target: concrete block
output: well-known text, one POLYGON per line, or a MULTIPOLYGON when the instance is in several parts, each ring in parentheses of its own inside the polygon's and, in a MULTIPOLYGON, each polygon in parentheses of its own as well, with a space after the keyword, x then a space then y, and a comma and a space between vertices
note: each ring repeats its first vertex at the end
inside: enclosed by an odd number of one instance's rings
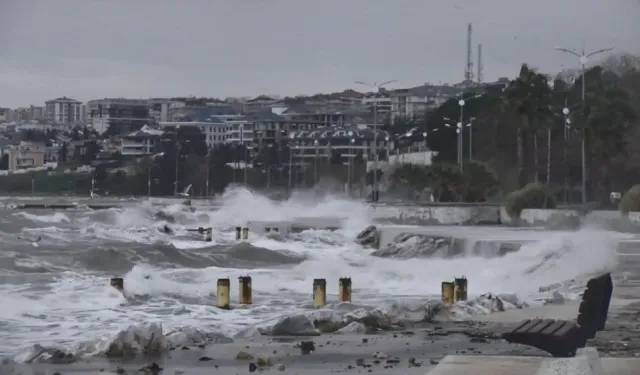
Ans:
POLYGON ((250 233, 260 236, 264 236, 268 233, 272 233, 276 232, 280 235, 285 236, 289 235, 291 232, 291 221, 257 221, 248 221, 245 226, 249 229, 250 233))
POLYGON ((571 358, 560 358, 546 359, 542 361, 539 368, 534 375, 604 375, 605 373, 597 351, 595 348, 585 348, 583 349, 579 349, 575 357, 571 358))
POLYGON ((618 361, 601 360, 595 348, 587 348, 578 350, 576 357, 565 358, 503 356, 465 356, 451 355, 444 358, 434 369, 430 371, 428 375, 497 375, 609 375, 631 375, 630 371, 634 363, 618 361))

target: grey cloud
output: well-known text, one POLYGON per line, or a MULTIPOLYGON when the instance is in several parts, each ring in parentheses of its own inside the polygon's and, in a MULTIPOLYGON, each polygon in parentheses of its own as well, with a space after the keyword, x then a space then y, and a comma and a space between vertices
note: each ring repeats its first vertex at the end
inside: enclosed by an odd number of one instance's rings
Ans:
POLYGON ((397 86, 409 86, 426 82, 456 82, 462 78, 465 55, 466 24, 472 21, 474 28, 474 56, 476 43, 483 43, 485 80, 514 75, 523 60, 549 73, 577 65, 575 59, 551 49, 556 44, 578 49, 584 37, 590 50, 615 44, 618 51, 640 53, 638 20, 640 4, 633 0, 540 0, 533 2, 518 0, 293 0, 184 0, 114 0, 106 1, 66 0, 4 0, 0 9, 0 106, 39 104, 50 98, 65 95, 84 100, 107 96, 141 97, 171 95, 210 95, 214 96, 311 93, 355 87, 353 80, 374 81, 397 79, 397 86))

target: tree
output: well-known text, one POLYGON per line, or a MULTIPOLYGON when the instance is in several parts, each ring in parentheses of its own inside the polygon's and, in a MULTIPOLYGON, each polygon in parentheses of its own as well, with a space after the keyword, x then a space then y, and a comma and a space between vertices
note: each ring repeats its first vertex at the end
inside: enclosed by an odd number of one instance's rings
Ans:
POLYGON ((529 159, 526 154, 525 142, 528 135, 533 135, 533 177, 534 181, 538 181, 538 155, 537 138, 538 126, 550 113, 549 109, 551 89, 548 84, 549 78, 545 75, 537 72, 526 64, 522 64, 520 71, 519 76, 508 85, 504 92, 503 101, 503 109, 506 111, 511 111, 517 114, 520 120, 518 124, 516 145, 517 149, 517 162, 520 186, 524 186, 530 178, 527 171, 526 164, 529 159))
POLYGON ((67 162, 68 146, 67 142, 63 142, 61 147, 59 151, 59 161, 63 163, 67 162))
POLYGON ((331 164, 336 165, 340 165, 344 164, 346 160, 343 156, 341 151, 337 149, 332 149, 330 155, 331 160, 331 164))
POLYGON ((187 162, 187 156, 192 155, 205 161, 208 150, 204 136, 198 127, 190 126, 185 126, 174 129, 169 129, 161 138, 156 151, 163 155, 156 158, 160 170, 165 171, 158 176, 158 193, 172 196, 177 182, 177 190, 180 191, 187 185, 190 180, 190 174, 195 173, 194 166, 194 157, 190 157, 191 164, 187 162), (178 175, 176 180, 176 167, 178 175))

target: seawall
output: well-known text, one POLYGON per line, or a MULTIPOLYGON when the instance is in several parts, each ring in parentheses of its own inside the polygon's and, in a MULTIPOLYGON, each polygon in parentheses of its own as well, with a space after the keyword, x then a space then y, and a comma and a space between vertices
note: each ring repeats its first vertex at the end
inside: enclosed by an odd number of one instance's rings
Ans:
POLYGON ((623 231, 640 230, 640 212, 634 212, 624 215, 618 211, 608 210, 594 211, 584 214, 578 210, 572 209, 524 209, 518 217, 511 217, 506 211, 505 207, 497 204, 447 205, 372 205, 370 215, 375 221, 380 223, 426 225, 502 225, 518 227, 543 227, 561 229, 577 228, 582 225, 590 224, 623 231))

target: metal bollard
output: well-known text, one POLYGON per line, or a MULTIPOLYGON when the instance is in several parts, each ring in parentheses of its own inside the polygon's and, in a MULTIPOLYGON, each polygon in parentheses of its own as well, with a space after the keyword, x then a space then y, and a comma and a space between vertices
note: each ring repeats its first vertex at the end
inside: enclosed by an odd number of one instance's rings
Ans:
POLYGON ((467 281, 466 277, 463 276, 462 278, 454 278, 454 300, 455 302, 462 301, 466 301, 467 299, 467 281))
POLYGON ((203 240, 206 242, 212 242, 212 228, 206 228, 205 230, 204 228, 203 240))
POLYGON ((342 302, 351 302, 352 290, 352 283, 351 278, 340 278, 339 281, 339 300, 342 302))
POLYGON ((314 307, 319 308, 326 306, 326 279, 314 279, 313 284, 313 301, 314 307))
POLYGON ((241 235, 242 229, 243 228, 239 227, 234 228, 236 229, 236 241, 240 241, 241 239, 241 235))
POLYGON ((239 279, 239 304, 252 304, 252 278, 249 276, 240 276, 239 279))
POLYGON ((249 232, 249 228, 245 227, 246 228, 242 228, 242 240, 248 240, 249 232))
POLYGON ((119 291, 119 292, 124 293, 124 283, 123 278, 118 278, 120 277, 116 278, 111 278, 110 281, 110 286, 114 288, 119 291))
POLYGON ((444 303, 451 304, 454 302, 454 292, 455 286, 453 282, 442 282, 441 286, 442 294, 442 300, 444 303))
POLYGON ((224 279, 217 279, 216 302, 216 306, 221 309, 230 309, 230 281, 229 277, 224 279))

